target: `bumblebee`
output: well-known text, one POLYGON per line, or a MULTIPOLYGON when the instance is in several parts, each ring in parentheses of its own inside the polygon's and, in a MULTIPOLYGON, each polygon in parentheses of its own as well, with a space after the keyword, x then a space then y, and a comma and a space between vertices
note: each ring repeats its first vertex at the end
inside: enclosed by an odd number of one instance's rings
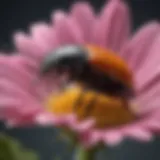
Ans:
POLYGON ((68 45, 56 49, 45 57, 41 65, 41 70, 40 68, 41 75, 45 76, 45 74, 56 70, 60 76, 62 74, 67 70, 69 77, 68 83, 63 88, 58 94, 50 95, 46 101, 46 105, 49 111, 53 112, 60 115, 71 113, 75 113, 80 121, 91 117, 95 118, 97 127, 109 127, 121 125, 131 121, 136 118, 133 113, 129 108, 129 100, 134 94, 134 90, 132 73, 125 62, 121 58, 111 51, 109 50, 92 45, 76 46, 78 45, 68 45))

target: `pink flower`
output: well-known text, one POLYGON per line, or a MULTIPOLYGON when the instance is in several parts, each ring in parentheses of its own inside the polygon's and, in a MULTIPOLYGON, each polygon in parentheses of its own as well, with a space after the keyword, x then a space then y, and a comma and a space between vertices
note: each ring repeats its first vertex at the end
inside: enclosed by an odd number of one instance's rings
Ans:
POLYGON ((93 145, 100 141, 102 141, 110 145, 114 145, 120 142, 126 137, 134 138, 138 140, 149 141, 154 133, 159 133, 160 129, 160 103, 159 99, 160 85, 159 80, 160 72, 160 68, 159 64, 160 60, 159 52, 160 36, 160 29, 159 24, 155 21, 145 25, 132 36, 131 31, 130 20, 128 8, 125 3, 119 0, 112 0, 106 5, 105 5, 99 14, 95 14, 91 6, 87 2, 74 4, 68 14, 60 10, 53 13, 51 23, 49 24, 42 22, 32 25, 29 34, 22 33, 16 33, 14 39, 17 52, 10 56, 0 56, 0 116, 8 125, 15 126, 23 126, 35 123, 47 125, 64 125, 74 130, 83 144, 87 146, 93 145), (136 96, 133 100, 137 107, 133 108, 134 112, 139 116, 138 120, 119 127, 105 128, 101 130, 94 128, 94 120, 88 119, 80 122, 76 120, 76 115, 57 116, 47 111, 44 106, 45 97, 49 95, 52 90, 56 90, 58 85, 62 79, 56 79, 56 76, 52 75, 45 77, 45 79, 37 81, 41 62, 47 53, 64 44, 95 44, 99 46, 111 49, 124 59, 132 70, 133 70, 136 88, 136 96))

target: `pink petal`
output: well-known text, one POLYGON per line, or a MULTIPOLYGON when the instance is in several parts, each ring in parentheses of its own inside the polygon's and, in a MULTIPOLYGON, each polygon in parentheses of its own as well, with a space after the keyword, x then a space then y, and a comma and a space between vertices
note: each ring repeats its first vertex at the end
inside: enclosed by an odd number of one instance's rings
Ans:
MULTIPOLYGON (((0 73, 2 85, 0 86, 4 88, 3 83, 5 81, 6 81, 8 86, 8 83, 15 87, 19 89, 24 90, 35 96, 39 96, 38 97, 41 95, 37 92, 36 87, 40 88, 44 85, 42 83, 37 86, 38 84, 35 85, 35 81, 37 80, 36 74, 37 70, 37 64, 34 64, 26 58, 21 56, 10 56, 12 57, 4 58, 0 57, 0 73)), ((10 91, 10 95, 12 92, 13 91, 10 91)), ((52 82, 53 84, 53 80, 52 78, 52 82)))
POLYGON ((86 131, 91 129, 92 126, 93 128, 95 121, 93 119, 90 119, 86 120, 84 122, 80 122, 78 125, 75 123, 71 126, 73 129, 79 132, 86 132, 86 131))
POLYGON ((1 54, 0 57, 0 65, 5 63, 9 60, 7 59, 13 56, 9 56, 5 54, 4 55, 0 53, 1 54))
POLYGON ((33 41, 31 37, 21 32, 19 32, 15 34, 14 37, 14 43, 18 51, 22 54, 23 54, 28 57, 34 58, 37 57, 35 58, 40 58, 42 54, 43 52, 44 54, 45 49, 44 51, 43 45, 42 47, 39 43, 38 45, 35 41, 33 41), (36 56, 39 55, 38 57, 36 56))
POLYGON ((31 72, 28 74, 32 74, 35 75, 36 72, 39 71, 39 63, 38 63, 34 60, 26 57, 18 53, 14 53, 16 54, 12 54, 14 55, 9 57, 11 58, 8 57, 6 63, 10 69, 11 66, 11 69, 15 68, 15 70, 22 72, 31 72))
POLYGON ((53 25, 59 21, 63 20, 67 15, 67 13, 66 13, 61 10, 57 10, 55 11, 51 14, 51 18, 53 25))
POLYGON ((25 101, 25 99, 20 99, 22 98, 16 99, 14 101, 8 97, 6 97, 6 101, 8 98, 8 102, 10 100, 12 100, 13 103, 11 104, 7 103, 3 105, 7 105, 1 108, 3 116, 2 115, 3 119, 4 120, 15 126, 19 126, 22 125, 24 126, 28 124, 32 124, 35 116, 35 114, 37 114, 42 111, 42 107, 39 105, 38 105, 31 101, 25 101))
MULTIPOLYGON (((33 91, 34 83, 33 85, 32 80, 29 76, 28 78, 25 74, 26 78, 26 80, 24 76, 23 78, 16 76, 18 77, 14 76, 14 74, 9 75, 5 75, 5 74, 0 72, 0 76, 2 76, 1 80, 0 78, 0 83, 1 87, 5 88, 4 87, 3 85, 5 85, 3 84, 7 82, 7 84, 10 83, 16 87, 17 88, 22 89, 20 90, 25 90, 27 92, 33 91)), ((8 73, 11 73, 11 71, 8 71, 8 73)), ((13 69, 12 71, 14 71, 13 69)), ((21 73, 20 75, 22 75, 21 73)))
POLYGON ((48 125, 63 126, 70 126, 71 120, 74 121, 74 117, 69 115, 70 116, 65 116, 61 117, 63 116, 58 116, 54 115, 51 113, 46 112, 42 112, 42 113, 36 115, 35 120, 35 122, 39 124, 40 125, 48 125))
POLYGON ((18 107, 16 107, 22 105, 21 101, 12 97, 0 96, 0 118, 1 116, 0 120, 1 119, 5 120, 12 117, 10 116, 16 113, 14 112, 16 112, 18 107))
POLYGON ((7 108, 8 107, 13 106, 13 104, 16 106, 20 104, 21 101, 12 97, 7 97, 4 95, 0 95, 0 99, 1 103, 0 101, 1 107, 0 105, 0 110, 3 109, 7 108))
POLYGON ((115 50, 113 51, 118 51, 126 41, 130 33, 129 15, 128 8, 124 2, 112 0, 104 7, 100 16, 100 19, 97 20, 95 28, 93 35, 94 35, 95 44, 98 44, 104 47, 105 47, 115 50))
POLYGON ((61 121, 61 125, 64 126, 68 126, 70 128, 75 125, 76 121, 77 123, 75 115, 71 114, 67 114, 69 115, 66 115, 62 117, 60 117, 61 121))
POLYGON ((148 113, 154 111, 154 110, 159 108, 160 107, 159 103, 160 105, 159 94, 156 95, 147 96, 139 97, 137 98, 137 102, 138 102, 140 107, 139 108, 139 113, 143 114, 142 115, 146 113, 148 113))
POLYGON ((53 115, 52 117, 49 113, 49 115, 45 113, 41 113, 43 114, 38 114, 35 118, 35 122, 40 125, 53 125, 54 117, 53 119, 53 115))
POLYGON ((43 46, 44 52, 44 54, 46 54, 53 49, 57 47, 58 43, 58 37, 57 39, 56 34, 53 28, 53 27, 50 26, 45 23, 41 22, 43 23, 37 23, 33 25, 32 24, 31 30, 31 34, 33 41, 36 41, 34 42, 42 46, 43 46))
POLYGON ((7 121, 5 122, 7 122, 7 126, 10 128, 11 127, 21 127, 26 126, 24 127, 29 126, 33 126, 31 125, 35 124, 35 117, 38 113, 40 111, 36 110, 31 110, 27 111, 26 109, 27 113, 25 111, 25 114, 19 113, 17 113, 17 115, 11 118, 7 121))
POLYGON ((159 34, 157 39, 151 49, 150 55, 149 53, 146 57, 146 58, 138 72, 137 72, 135 76, 136 76, 136 82, 138 91, 140 92, 144 91, 143 92, 149 89, 151 89, 158 80, 159 82, 160 70, 160 63, 159 65, 160 59, 159 53, 160 45, 159 47, 160 39, 160 34, 159 34), (151 74, 148 74, 149 73, 151 74))
POLYGON ((123 136, 121 134, 119 130, 119 132, 115 131, 107 131, 105 134, 105 131, 103 136, 104 138, 103 139, 105 143, 111 146, 117 145, 118 144, 123 140, 123 136))
POLYGON ((136 128, 132 127, 134 128, 127 128, 129 129, 125 131, 125 135, 129 137, 131 137, 137 140, 144 141, 148 141, 152 140, 153 137, 152 136, 150 132, 144 129, 139 127, 134 127, 136 128))
POLYGON ((127 61, 130 66, 133 70, 136 70, 140 68, 144 62, 147 56, 152 53, 152 46, 156 43, 157 37, 157 36, 160 32, 160 25, 156 22, 150 22, 149 24, 145 25, 137 31, 137 32, 129 42, 125 45, 123 50, 122 51, 122 55, 127 61))
POLYGON ((79 44, 84 43, 84 38, 77 24, 73 19, 66 16, 61 13, 57 12, 53 15, 54 19, 54 26, 56 34, 58 37, 60 45, 69 44, 79 44))
MULTIPOLYGON (((34 95, 33 95, 29 92, 25 91, 25 90, 18 87, 18 86, 11 82, 7 80, 2 80, 1 78, 0 83, 0 91, 1 89, 0 96, 0 100, 1 98, 1 97, 12 98, 14 98, 18 100, 18 99, 23 101, 25 104, 22 105, 23 108, 25 105, 29 105, 26 107, 32 107, 32 105, 34 105, 38 103, 41 103, 40 99, 34 95)), ((0 102, 1 104, 1 100, 0 102)))
POLYGON ((160 109, 155 109, 154 111, 150 113, 150 117, 148 118, 142 123, 143 127, 154 132, 155 133, 159 133, 160 131, 160 109))
POLYGON ((31 72, 36 70, 36 72, 38 68, 39 70, 39 65, 34 61, 32 61, 29 59, 25 57, 19 55, 19 54, 20 53, 16 53, 14 56, 13 60, 10 61, 14 61, 12 62, 19 64, 19 66, 23 66, 23 67, 31 72), (18 54, 18 56, 16 55, 18 54))
POLYGON ((71 11, 71 16, 76 22, 80 29, 83 33, 83 38, 84 36, 85 41, 89 43, 92 39, 91 40, 91 35, 93 31, 92 30, 94 23, 95 20, 93 8, 92 9, 91 5, 86 2, 78 2, 80 3, 75 3, 72 8, 71 11))

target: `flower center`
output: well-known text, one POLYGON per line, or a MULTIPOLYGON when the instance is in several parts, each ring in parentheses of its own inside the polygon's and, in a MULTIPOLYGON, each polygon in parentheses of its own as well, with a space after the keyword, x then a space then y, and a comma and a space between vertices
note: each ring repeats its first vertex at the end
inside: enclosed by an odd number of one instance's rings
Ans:
POLYGON ((49 96, 46 102, 45 106, 47 106, 48 111, 61 116, 68 114, 75 113, 80 121, 89 118, 93 117, 96 121, 96 126, 97 128, 110 127, 117 126, 131 122, 135 119, 135 115, 133 113, 129 108, 129 104, 126 98, 110 96, 103 94, 90 90, 83 90, 83 86, 76 84, 75 85, 67 88, 62 92, 56 95, 54 94, 49 96))

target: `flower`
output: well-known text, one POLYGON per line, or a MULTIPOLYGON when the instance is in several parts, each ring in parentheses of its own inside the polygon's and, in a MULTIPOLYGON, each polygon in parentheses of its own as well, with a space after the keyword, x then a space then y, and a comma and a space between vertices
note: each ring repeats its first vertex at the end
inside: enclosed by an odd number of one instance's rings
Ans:
POLYGON ((126 137, 134 138, 134 139, 146 141, 151 140, 154 133, 159 133, 160 129, 160 109, 159 107, 160 101, 158 100, 160 88, 159 79, 159 65, 160 55, 159 57, 160 30, 159 23, 155 21, 150 22, 139 29, 135 35, 131 36, 131 27, 130 23, 129 10, 127 6, 123 1, 117 0, 110 0, 103 8, 99 14, 95 13, 90 5, 86 2, 75 3, 72 7, 70 12, 66 13, 60 10, 53 13, 51 23, 49 24, 42 22, 33 24, 30 29, 30 33, 26 34, 22 32, 16 33, 14 37, 14 41, 16 49, 15 53, 9 56, 4 55, 0 57, 0 116, 9 126, 23 126, 35 123, 47 125, 47 124, 60 125, 69 128, 77 134, 80 141, 86 146, 91 146, 96 144, 101 141, 109 145, 114 145, 119 143, 126 137), (75 114, 68 114, 61 116, 59 116, 47 110, 44 104, 46 99, 53 90, 56 91, 59 86, 59 84, 63 82, 65 77, 56 77, 56 75, 49 75, 40 80, 39 73, 40 65, 44 58, 48 53, 56 48, 66 44, 79 44, 83 45, 88 44, 95 44, 100 47, 107 48, 115 52, 118 56, 122 57, 133 71, 135 83, 136 95, 132 101, 133 105, 129 106, 132 111, 138 117, 136 121, 130 122, 121 126, 99 129, 95 127, 95 119, 90 118, 78 121, 75 114))

